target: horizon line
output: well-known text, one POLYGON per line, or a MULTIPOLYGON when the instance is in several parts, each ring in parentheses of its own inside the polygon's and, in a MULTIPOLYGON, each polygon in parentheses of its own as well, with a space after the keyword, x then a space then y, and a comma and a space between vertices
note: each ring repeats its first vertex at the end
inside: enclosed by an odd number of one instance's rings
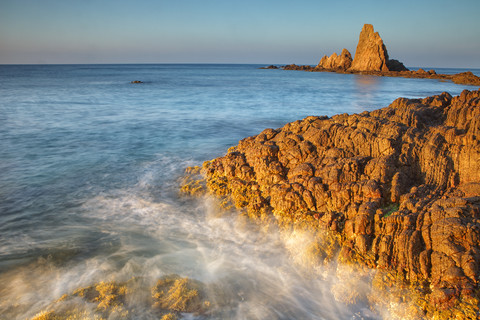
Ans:
MULTIPOLYGON (((55 66, 78 65, 263 65, 267 66, 271 65, 280 66, 284 66, 293 64, 297 63, 256 63, 234 62, 166 62, 98 62, 86 63, 82 62, 76 63, 0 63, 0 66, 39 66, 46 65, 55 66)), ((455 67, 451 66, 437 67, 430 66, 426 67, 414 66, 407 66, 408 69, 451 69, 480 70, 480 67, 476 68, 468 67, 455 67)), ((296 64, 301 65, 315 66, 318 64, 296 64)))

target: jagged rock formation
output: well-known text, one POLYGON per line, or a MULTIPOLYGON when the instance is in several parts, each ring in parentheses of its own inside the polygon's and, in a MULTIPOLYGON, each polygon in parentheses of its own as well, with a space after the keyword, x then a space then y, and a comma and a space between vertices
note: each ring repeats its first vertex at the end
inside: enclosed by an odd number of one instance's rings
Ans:
POLYGON ((314 71, 318 72, 327 71, 333 71, 341 73, 356 73, 381 76, 413 78, 421 78, 447 80, 460 84, 480 86, 480 78, 471 72, 465 72, 453 75, 447 74, 437 74, 433 69, 427 72, 422 69, 415 71, 408 70, 400 61, 393 59, 389 59, 387 50, 378 32, 374 32, 373 26, 369 24, 365 24, 361 32, 354 59, 352 60, 350 52, 346 49, 343 49, 339 57, 335 52, 329 57, 324 55, 317 66, 303 65, 298 66, 294 64, 283 66, 283 70, 291 70, 314 71))
POLYGON ((352 115, 343 114, 332 117, 310 117, 286 125, 279 129, 267 129, 258 135, 244 139, 224 156, 205 163, 204 168, 208 190, 220 196, 229 196, 237 208, 242 208, 252 217, 272 217, 280 226, 307 225, 321 232, 332 232, 338 235, 341 255, 378 269, 390 272, 413 288, 426 301, 420 311, 431 315, 442 310, 474 318, 478 315, 480 261, 480 91, 465 91, 460 96, 452 97, 447 93, 419 100, 400 98, 384 109, 352 115))
POLYGON ((319 68, 331 70, 345 70, 349 69, 352 63, 352 57, 350 53, 347 49, 344 48, 339 56, 335 53, 334 53, 329 57, 325 55, 320 61, 316 68, 319 68))
POLYGON ((378 32, 374 32, 374 27, 370 24, 365 24, 360 34, 354 58, 351 67, 351 71, 380 71, 384 72, 391 71, 404 71, 408 70, 402 63, 396 60, 389 60, 388 52, 378 32))

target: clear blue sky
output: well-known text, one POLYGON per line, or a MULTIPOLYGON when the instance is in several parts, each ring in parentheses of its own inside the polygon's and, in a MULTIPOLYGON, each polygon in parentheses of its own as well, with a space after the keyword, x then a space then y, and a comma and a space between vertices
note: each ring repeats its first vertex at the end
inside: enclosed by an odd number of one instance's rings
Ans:
POLYGON ((480 0, 349 1, 287 0, 268 1, 256 0, 127 0, 0 0, 0 64, 26 63, 211 63, 316 64, 323 55, 341 51, 344 47, 354 53, 360 31, 364 23, 371 23, 384 40, 391 58, 399 59, 408 66, 480 68, 480 0))

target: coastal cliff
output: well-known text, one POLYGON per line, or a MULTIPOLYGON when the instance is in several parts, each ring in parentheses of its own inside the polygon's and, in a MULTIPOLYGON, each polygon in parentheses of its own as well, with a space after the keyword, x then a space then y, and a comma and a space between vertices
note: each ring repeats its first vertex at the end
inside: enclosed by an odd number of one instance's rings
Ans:
MULTIPOLYGON (((267 129, 256 136, 243 139, 224 156, 204 163, 203 178, 209 192, 233 204, 254 220, 276 224, 284 229, 307 229, 314 232, 321 240, 315 252, 319 262, 336 259, 340 262, 372 268, 384 275, 371 282, 375 290, 395 291, 387 288, 403 287, 401 297, 409 296, 415 308, 408 311, 410 315, 444 318, 455 317, 474 319, 478 317, 480 256, 480 90, 471 92, 466 90, 454 98, 447 93, 422 99, 397 99, 390 106, 376 111, 350 115, 344 114, 331 117, 310 117, 290 123, 279 129, 267 129)), ((192 191, 191 185, 186 184, 183 190, 192 191)))

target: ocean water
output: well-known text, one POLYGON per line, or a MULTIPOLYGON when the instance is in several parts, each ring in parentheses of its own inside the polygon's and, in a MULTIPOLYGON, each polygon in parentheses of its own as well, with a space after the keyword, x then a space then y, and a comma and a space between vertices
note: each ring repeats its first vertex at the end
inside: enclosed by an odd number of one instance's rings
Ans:
MULTIPOLYGON (((178 194, 179 184, 185 168, 222 155, 241 139, 310 115, 333 115, 339 113, 357 113, 386 106, 398 97, 420 98, 446 91, 453 95, 478 88, 434 80, 396 78, 259 69, 260 65, 165 65, 0 65, 0 319, 25 319, 33 316, 63 295, 100 281, 124 281, 138 276, 153 285, 159 277, 173 273, 214 285, 230 298, 230 303, 206 318, 231 319, 349 319, 382 317, 370 313, 360 304, 346 306, 336 302, 330 290, 336 280, 318 270, 304 271, 293 253, 309 242, 308 238, 296 235, 288 239, 274 232, 262 233, 246 222, 239 223, 234 212, 219 214, 212 198, 189 199, 178 194), (132 80, 141 80, 142 84, 131 84, 132 80)), ((133 319, 153 319, 154 315, 148 308, 137 308, 133 319)), ((453 73, 465 71, 460 69, 436 69, 438 73, 453 73)), ((188 315, 192 319, 205 317, 188 315)), ((478 75, 480 70, 471 70, 478 75)))

